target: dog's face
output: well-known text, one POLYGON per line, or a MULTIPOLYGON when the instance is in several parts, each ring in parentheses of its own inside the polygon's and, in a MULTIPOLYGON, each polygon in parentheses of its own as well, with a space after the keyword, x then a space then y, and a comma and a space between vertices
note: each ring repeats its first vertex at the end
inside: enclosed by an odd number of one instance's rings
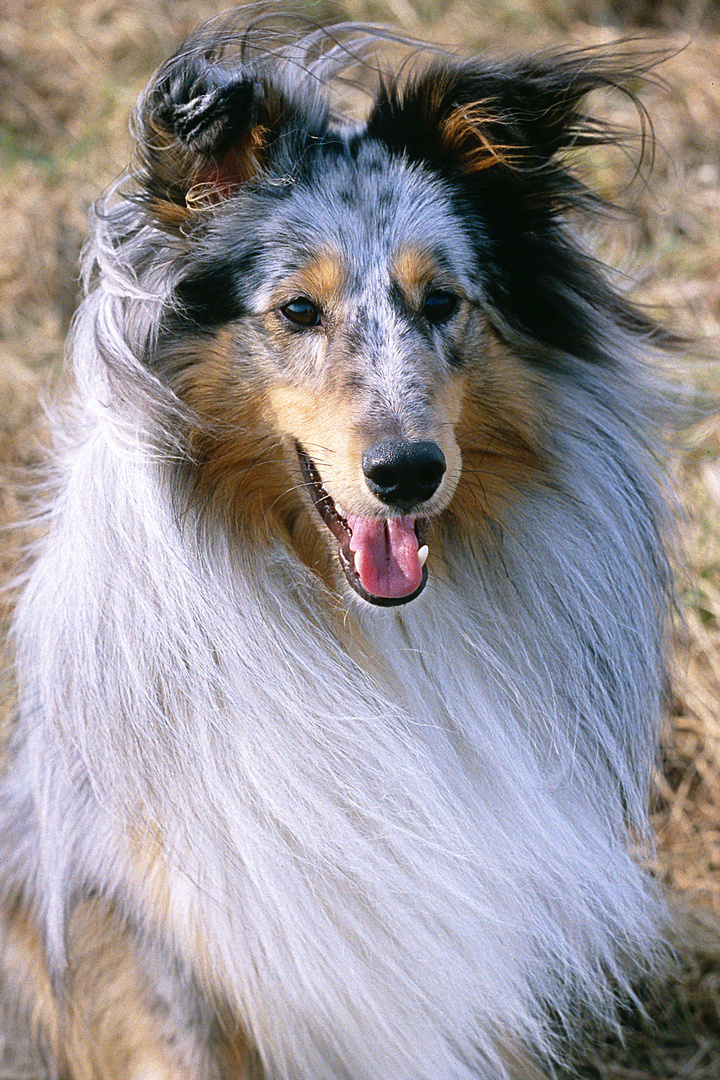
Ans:
MULTIPOLYGON (((261 414, 249 427, 277 434, 284 454, 274 465, 329 545, 336 549, 350 585, 368 601, 385 604, 405 602, 418 594, 425 583, 425 522, 448 507, 462 472, 457 435, 469 369, 482 354, 487 323, 478 304, 472 248, 441 184, 421 168, 395 162, 381 146, 363 141, 315 151, 307 176, 271 200, 248 191, 225 203, 210 237, 206 237, 203 273, 185 277, 179 294, 190 309, 206 308, 211 319, 216 305, 232 314, 213 330, 211 348, 184 343, 204 357, 184 372, 184 397, 196 406, 201 387, 210 413, 228 425, 240 449, 249 434, 239 423, 250 398, 261 414), (221 367, 224 385, 208 386, 221 367)), ((277 500, 277 482, 268 485, 277 500)))
POLYGON ((295 191, 277 217, 276 234, 281 240, 268 255, 253 301, 261 332, 256 341, 272 372, 267 394, 273 424, 297 455, 307 494, 319 518, 335 538, 349 583, 368 601, 390 603, 403 602, 418 594, 425 581, 423 521, 447 507, 460 477, 461 461, 455 430, 461 411, 464 387, 463 361, 468 334, 481 333, 482 319, 473 300, 471 248, 446 200, 431 179, 394 164, 379 147, 361 143, 356 156, 317 164, 316 180, 295 191))
POLYGON ((576 69, 545 87, 546 71, 513 82, 499 73, 439 66, 409 86, 381 93, 362 129, 334 124, 313 80, 287 82, 268 62, 249 68, 213 65, 206 48, 161 72, 141 111, 146 193, 152 216, 182 244, 181 270, 154 362, 200 420, 189 438, 197 488, 244 527, 281 528, 302 559, 328 581, 336 577, 337 559, 356 594, 379 606, 405 603, 420 594, 427 578, 426 560, 437 522, 491 517, 521 481, 541 466, 542 374, 510 342, 522 332, 540 349, 577 333, 568 286, 552 287, 551 278, 576 272, 565 246, 552 236, 561 173, 549 164, 578 119, 574 105, 587 88, 576 69))
POLYGON ((457 435, 470 367, 481 354, 487 323, 478 304, 472 247, 442 185, 422 168, 394 161, 386 150, 371 141, 352 141, 316 149, 303 177, 269 199, 263 189, 237 193, 214 210, 215 222, 199 243, 178 293, 194 324, 184 328, 164 350, 189 357, 178 384, 185 401, 225 429, 212 454, 234 452, 222 467, 241 477, 248 456, 267 454, 268 442, 256 443, 260 432, 276 438, 277 451, 243 489, 265 502, 265 513, 310 517, 321 542, 336 552, 350 584, 363 599, 380 604, 403 603, 419 594, 426 580, 426 522, 449 506, 462 472, 457 435))

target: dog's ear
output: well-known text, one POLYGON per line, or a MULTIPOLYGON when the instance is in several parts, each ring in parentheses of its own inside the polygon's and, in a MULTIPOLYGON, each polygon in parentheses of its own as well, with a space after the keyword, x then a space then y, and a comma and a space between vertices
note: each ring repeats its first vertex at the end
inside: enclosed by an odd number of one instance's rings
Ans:
POLYGON ((560 152, 568 147, 614 141, 618 135, 608 126, 585 115, 580 103, 590 91, 603 87, 621 88, 649 66, 630 57, 625 65, 591 49, 563 54, 546 54, 503 64, 466 61, 433 63, 426 71, 404 83, 382 87, 368 119, 368 133, 415 160, 427 162, 450 174, 472 176, 498 164, 519 174, 541 170, 560 152))
POLYGON ((272 77, 272 72, 257 63, 247 67, 218 63, 206 53, 192 52, 171 61, 162 69, 141 100, 135 120, 144 196, 154 216, 165 226, 178 226, 200 208, 221 199, 251 181, 273 153, 277 154, 284 132, 294 138, 309 137, 310 117, 298 117, 298 109, 272 77))

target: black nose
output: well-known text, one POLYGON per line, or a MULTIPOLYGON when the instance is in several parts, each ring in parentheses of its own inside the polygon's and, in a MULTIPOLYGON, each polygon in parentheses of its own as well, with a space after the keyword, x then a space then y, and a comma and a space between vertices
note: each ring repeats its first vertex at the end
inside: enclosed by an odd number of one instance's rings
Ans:
POLYGON ((363 454, 362 464, 368 487, 380 499, 387 504, 408 510, 429 499, 436 491, 446 470, 445 455, 435 443, 426 441, 415 442, 386 440, 376 444, 363 454))

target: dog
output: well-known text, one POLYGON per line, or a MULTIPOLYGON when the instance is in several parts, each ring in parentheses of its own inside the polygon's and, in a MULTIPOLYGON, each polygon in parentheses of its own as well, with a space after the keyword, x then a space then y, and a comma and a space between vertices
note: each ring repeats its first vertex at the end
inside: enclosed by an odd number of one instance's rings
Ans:
POLYGON ((466 59, 422 47, 378 80, 359 120, 357 83, 377 70, 372 50, 395 55, 403 40, 361 26, 282 28, 269 17, 244 26, 239 17, 201 29, 156 74, 137 107, 135 163, 96 210, 85 265, 86 294, 72 331, 70 384, 51 408, 53 450, 38 495, 41 532, 29 559, 12 626, 19 706, 0 791, 2 863, 0 960, 6 1062, 33 1061, 34 1075, 80 1080, 525 1080, 554 1073, 586 1025, 615 1023, 618 1007, 662 955, 663 898, 632 852, 648 840, 647 802, 665 690, 672 580, 654 362, 671 338, 626 298, 586 247, 580 220, 602 206, 572 168, 579 148, 611 142, 615 133, 584 111, 588 93, 636 79, 644 62, 605 50, 555 52, 504 60, 466 59))

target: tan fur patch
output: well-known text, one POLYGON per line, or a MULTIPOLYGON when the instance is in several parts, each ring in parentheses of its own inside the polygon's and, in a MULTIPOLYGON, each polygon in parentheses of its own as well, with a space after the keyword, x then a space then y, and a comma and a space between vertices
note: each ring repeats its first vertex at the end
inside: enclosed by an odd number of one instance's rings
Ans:
POLYGON ((172 231, 179 229, 188 219, 188 207, 168 199, 152 198, 149 203, 149 207, 153 216, 160 225, 172 231))
POLYGON ((498 1048, 504 1060, 509 1073, 513 1080, 549 1080, 548 1074, 540 1069, 531 1059, 527 1052, 517 1047, 502 1047, 498 1048))
POLYGON ((175 385, 179 395, 198 415, 200 422, 190 436, 191 448, 196 468, 198 494, 208 501, 211 511, 219 516, 232 515, 235 525, 261 533, 266 533, 264 511, 269 503, 281 496, 289 478, 284 475, 282 449, 271 431, 263 424, 261 387, 239 387, 237 365, 229 331, 221 331, 202 357, 196 357, 175 385))
POLYGON ((446 117, 441 126, 441 136, 447 149, 451 149, 456 156, 461 169, 467 172, 478 172, 497 164, 507 162, 512 148, 506 145, 493 144, 483 130, 484 126, 496 119, 488 111, 486 102, 478 101, 465 105, 459 106, 446 117))
POLYGON ((297 276, 298 293, 307 296, 321 303, 338 299, 346 278, 346 272, 339 255, 329 249, 325 249, 317 254, 310 262, 305 265, 297 276))
POLYGON ((345 508, 359 514, 371 514, 378 509, 361 477, 361 458, 369 440, 359 425, 356 406, 342 391, 326 392, 320 397, 299 387, 277 386, 270 391, 270 402, 277 423, 281 430, 292 432, 312 458, 335 500, 345 508))
POLYGON ((254 177, 261 165, 263 156, 267 143, 267 131, 262 125, 255 125, 240 138, 237 142, 223 157, 217 168, 216 188, 221 191, 235 186, 247 183, 254 177))
MULTIPOLYGON (((335 500, 345 508, 360 513, 373 511, 368 491, 366 506, 360 501, 364 494, 359 475, 364 441, 357 427, 355 411, 351 403, 339 393, 318 395, 296 387, 276 385, 269 393, 269 406, 273 423, 282 431, 291 432, 313 459, 335 500)), ((335 543, 316 512, 307 506, 307 502, 302 499, 302 514, 304 527, 296 529, 292 544, 300 559, 317 573, 330 588, 334 584, 337 572, 334 556, 335 543)))
POLYGON ((159 1011, 153 987, 139 965, 130 936, 110 906, 98 900, 86 900, 75 907, 68 930, 67 1011, 61 1011, 55 1002, 36 927, 31 918, 18 907, 4 926, 3 973, 15 983, 14 996, 29 1019, 30 1036, 36 1045, 43 1048, 56 1070, 77 1080, 194 1080, 182 1066, 172 1047, 172 1032, 166 1029, 164 1012, 159 1011))
POLYGON ((393 261, 393 274, 398 284, 405 294, 418 302, 425 288, 438 278, 438 268, 437 264, 428 250, 421 247, 407 246, 401 249, 393 261))
POLYGON ((29 1040, 33 1047, 42 1047, 51 1059, 59 1064, 62 1060, 60 1046, 60 1023, 37 928, 20 901, 0 915, 0 926, 3 948, 0 958, 3 980, 3 994, 9 999, 2 1003, 9 1007, 12 1001, 16 1006, 18 1015, 27 1017, 29 1040))
POLYGON ((146 1077, 161 1080, 181 1079, 184 1073, 170 1048, 168 1032, 164 1031, 154 1000, 153 989, 138 964, 131 941, 111 909, 99 901, 87 900, 77 906, 71 918, 69 938, 69 999, 72 1005, 66 1032, 66 1051, 74 1078, 78 1080, 142 1080, 146 1077))
POLYGON ((281 434, 285 429, 279 428, 261 382, 249 385, 247 371, 242 374, 242 387, 238 383, 237 349, 230 330, 222 330, 201 358, 197 357, 177 382, 175 388, 181 397, 198 415, 201 422, 190 435, 197 495, 209 514, 219 519, 246 539, 261 546, 269 542, 272 535, 283 537, 290 543, 300 559, 330 585, 334 577, 331 548, 318 531, 314 518, 301 494, 302 481, 294 447, 281 434))
POLYGON ((260 125, 255 126, 241 136, 219 161, 211 161, 191 149, 153 122, 149 125, 151 134, 149 155, 155 187, 167 190, 167 198, 155 197, 150 202, 151 211, 157 220, 168 228, 177 229, 187 220, 190 214, 211 207, 236 188, 250 181, 261 167, 263 154, 266 144, 266 130, 260 125))
POLYGON ((467 380, 465 374, 459 374, 447 381, 436 401, 436 420, 439 431, 435 439, 444 451, 446 450, 447 436, 443 437, 442 432, 455 427, 461 417, 466 395, 467 380))
POLYGON ((485 343, 486 361, 482 370, 469 386, 457 427, 457 437, 463 460, 462 475, 450 509, 468 529, 476 529, 484 517, 501 518, 503 506, 512 501, 518 484, 543 472, 543 458, 540 438, 543 422, 543 397, 538 379, 500 343, 490 340, 485 343))
MULTIPOLYGON (((324 394, 319 398, 317 394, 301 387, 286 385, 275 385, 269 389, 269 401, 277 422, 282 430, 293 432, 303 445, 307 442, 333 456, 338 448, 346 449, 360 444, 356 428, 357 419, 353 403, 340 393, 324 394)), ((338 464, 329 459, 323 463, 321 452, 315 460, 322 470, 322 465, 335 469, 338 464)))

